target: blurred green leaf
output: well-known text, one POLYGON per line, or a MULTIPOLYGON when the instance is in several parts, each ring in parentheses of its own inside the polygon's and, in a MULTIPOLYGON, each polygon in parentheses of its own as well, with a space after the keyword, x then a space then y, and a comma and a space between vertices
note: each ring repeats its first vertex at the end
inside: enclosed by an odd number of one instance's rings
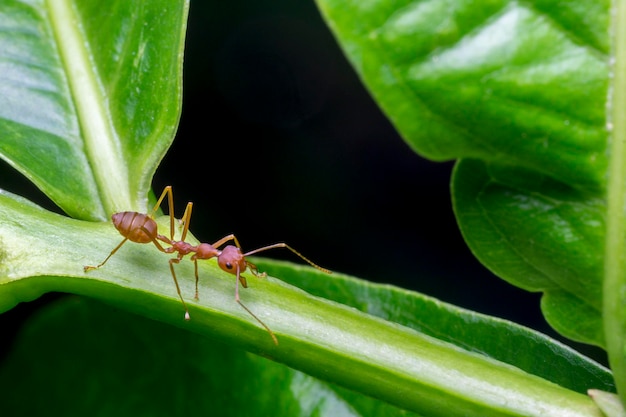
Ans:
POLYGON ((124 210, 146 211, 147 196, 156 167, 173 139, 181 109, 182 60, 188 3, 184 0, 174 2, 167 0, 145 2, 74 0, 27 1, 7 0, 0 5, 0 157, 20 171, 72 217, 93 220, 107 220, 111 213, 124 210))
POLYGON ((415 415, 382 402, 319 380, 259 356, 226 346, 218 341, 117 310, 83 298, 73 297, 58 301, 37 313, 24 328, 0 372, 0 391, 13 393, 3 399, 3 415, 47 415, 50 410, 63 410, 63 416, 130 416, 139 415, 162 416, 203 415, 238 416, 410 416, 415 415))
POLYGON ((590 397, 596 402, 605 415, 607 417, 626 417, 626 412, 622 403, 619 397, 615 394, 593 389, 589 391, 590 397))

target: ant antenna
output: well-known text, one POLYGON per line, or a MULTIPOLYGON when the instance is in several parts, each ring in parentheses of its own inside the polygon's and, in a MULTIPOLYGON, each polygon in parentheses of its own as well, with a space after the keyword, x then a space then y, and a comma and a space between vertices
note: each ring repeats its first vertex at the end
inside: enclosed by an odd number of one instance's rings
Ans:
POLYGON ((323 272, 329 274, 333 272, 316 264, 307 258, 299 252, 285 243, 277 243, 263 247, 248 252, 243 255, 245 257, 257 253, 277 248, 285 248, 289 250, 310 265, 315 268, 323 272))

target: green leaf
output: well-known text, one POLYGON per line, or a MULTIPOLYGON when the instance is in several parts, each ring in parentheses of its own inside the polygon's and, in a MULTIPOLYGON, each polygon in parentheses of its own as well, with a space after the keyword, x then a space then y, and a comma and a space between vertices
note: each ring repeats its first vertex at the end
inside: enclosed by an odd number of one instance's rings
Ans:
POLYGON ((146 211, 147 195, 156 167, 172 141, 180 114, 181 96, 182 58, 188 3, 183 0, 176 2, 166 0, 145 2, 74 0, 26 1, 6 0, 0 6, 0 157, 19 170, 72 217, 94 220, 105 220, 114 212, 125 210, 146 211))
POLYGON ((605 233, 605 204, 601 199, 567 186, 535 171, 476 160, 462 160, 456 167, 453 179, 454 205, 462 231, 473 251, 499 276, 529 291, 544 291, 542 307, 547 320, 560 332, 574 339, 603 346, 602 307, 603 245, 605 233))
POLYGON ((527 3, 494 0, 474 1, 409 1, 392 3, 381 1, 319 0, 320 7, 361 77, 406 141, 420 154, 436 160, 460 158, 453 179, 454 209, 464 236, 473 252, 487 267, 506 280, 527 290, 545 292, 541 307, 550 323, 565 336, 605 347, 602 319, 602 296, 608 159, 605 105, 609 83, 608 1, 583 1, 564 4, 546 1, 527 3))
POLYGON ((606 222, 607 232, 605 251, 605 273, 603 287, 603 306, 604 328, 607 348, 611 365, 615 369, 616 381, 622 402, 626 404, 626 311, 624 307, 626 303, 626 260, 624 256, 626 233, 626 188, 624 180, 626 173, 626 122, 623 117, 626 107, 626 3, 618 0, 613 6, 613 60, 614 64, 612 70, 613 86, 609 95, 607 128, 612 132, 610 147, 610 163, 607 199, 607 218, 606 222))
POLYGON ((527 290, 543 292, 542 310, 552 326, 567 337, 606 348, 620 388, 626 387, 626 290, 626 266, 624 255, 626 204, 624 157, 626 90, 626 4, 622 1, 536 2, 524 3, 501 0, 467 1, 405 1, 401 2, 338 0, 317 0, 327 21, 369 90, 408 143, 419 153, 434 160, 459 158, 453 178, 454 209, 465 239, 473 252, 489 269, 508 281, 527 290))
POLYGON ((607 52, 608 3, 589 0, 563 5, 545 0, 531 4, 498 0, 482 0, 479 8, 475 1, 405 1, 401 2, 340 0, 318 0, 319 5, 346 53, 375 98, 407 142, 420 154, 435 160, 472 157, 523 166, 549 175, 564 182, 594 189, 603 188, 607 164, 604 108, 608 77, 607 52))
POLYGON ((0 391, 13 393, 3 399, 3 415, 49 415, 50 410, 63 410, 63 416, 105 415, 146 415, 155 416, 200 415, 241 416, 306 416, 315 415, 338 416, 407 416, 416 415, 373 399, 319 380, 259 356, 226 346, 218 341, 114 309, 84 298, 71 297, 57 302, 43 309, 27 323, 0 372, 0 391))
POLYGON ((612 374, 599 365, 562 344, 542 334, 506 320, 499 319, 457 307, 424 295, 392 286, 373 283, 338 274, 327 280, 319 271, 304 267, 295 268, 293 264, 267 259, 253 260, 262 270, 312 294, 350 306, 364 312, 407 327, 457 346, 514 366, 564 387, 582 393, 593 387, 606 391, 615 391, 612 374), (294 267, 298 273, 294 274, 294 267))
MULTIPOLYGON (((57 291, 86 295, 160 321, 213 337, 240 348, 258 353, 303 372, 382 400, 403 409, 430 415, 498 416, 503 415, 599 415, 596 407, 589 398, 505 363, 435 338, 411 328, 368 315, 349 307, 314 296, 275 278, 248 279, 249 288, 240 294, 245 305, 277 334, 279 345, 274 345, 267 332, 234 301, 233 276, 222 271, 213 261, 200 263, 200 301, 187 300, 192 318, 186 323, 167 265, 166 256, 151 245, 127 244, 118 251, 103 268, 85 274, 82 266, 97 263, 114 247, 121 241, 120 236, 110 224, 98 224, 70 219, 50 213, 14 196, 0 193, 0 238, 2 242, 0 256, 0 310, 8 310, 17 302, 31 300, 46 292, 57 291), (33 253, 37 253, 37 262, 32 262, 33 253)), ((193 294, 194 276, 192 262, 183 262, 175 267, 183 294, 193 294)), ((590 379, 589 369, 596 368, 595 383, 607 385, 608 375, 601 367, 583 360, 590 368, 578 374, 590 379)), ((331 275, 321 278, 330 286, 335 278, 331 275)), ((164 228, 169 226, 166 217, 160 219, 164 228)), ((293 268, 288 275, 298 275, 297 269, 293 268)))
MULTIPOLYGON (((234 301, 233 276, 220 270, 213 262, 201 262, 200 301, 188 300, 192 319, 186 323, 172 281, 166 256, 151 245, 125 244, 102 269, 85 273, 82 266, 98 263, 123 239, 109 223, 90 223, 51 214, 15 196, 0 192, 0 312, 52 290, 85 295, 267 357, 320 378, 387 402, 401 409, 429 415, 497 416, 502 415, 601 415, 595 404, 579 391, 588 383, 611 390, 610 374, 600 366, 532 332, 519 331, 524 346, 554 351, 568 369, 558 373, 552 365, 541 367, 513 357, 513 367, 484 335, 476 341, 460 330, 458 339, 450 332, 465 320, 480 322, 473 328, 493 335, 516 330, 515 326, 479 317, 405 293, 377 289, 379 297, 391 296, 399 305, 416 304, 406 312, 412 316, 434 304, 436 325, 448 330, 424 330, 429 323, 385 314, 383 319, 308 293, 275 278, 249 279, 250 289, 241 292, 244 304, 276 333, 280 345, 274 345, 264 328, 234 301), (550 381, 537 375, 550 374, 550 381)), ((128 210, 147 211, 146 196, 154 167, 171 141, 180 110, 180 67, 187 3, 152 2, 148 5, 125 2, 51 1, 35 3, 9 1, 0 6, 0 62, 9 68, 6 86, 0 87, 0 133, 11 137, 0 151, 6 160, 23 171, 72 216, 85 219, 103 219, 113 211, 128 210), (43 109, 37 120, 17 111, 24 96, 30 108, 43 109), (34 158, 30 152, 50 146, 34 158)), ((602 179, 594 174, 607 160, 600 158, 574 176, 567 170, 578 158, 572 153, 553 173, 558 176, 581 181, 580 190, 602 190, 602 179)), ((79 333, 75 327, 54 327, 86 310, 67 310, 33 326, 34 336, 45 336, 47 326, 55 336, 79 333)), ((186 299, 194 290, 194 269, 190 262, 174 263, 186 299)), ((157 329, 141 322, 124 332, 148 339, 138 346, 160 346, 157 329)), ((492 155, 492 142, 474 150, 471 136, 460 135, 458 150, 477 157, 492 155)), ((358 396, 350 404, 372 414, 376 409, 395 414, 395 409, 358 396)), ((425 78, 425 92, 439 83, 428 79, 430 68, 415 68, 415 79, 425 78)), ((578 61, 594 71, 606 67, 583 53, 578 61)), ((477 113, 469 118, 479 133, 488 115, 477 113)), ((107 311, 98 310, 93 328, 105 328, 107 311)), ((467 7, 462 19, 469 23, 484 12, 467 7)), ((549 160, 549 152, 525 168, 531 169, 549 160)), ((7 366, 5 385, 20 368, 7 366)), ((451 143, 433 147, 444 158, 451 143)), ((534 21, 529 14, 513 13, 523 23, 534 21)), ((522 160, 533 149, 508 153, 522 160)), ((204 363, 193 369, 205 373, 215 367, 204 363)), ((298 274, 297 268, 287 267, 284 278, 298 274)), ((471 100, 477 92, 470 87, 462 93, 471 100)), ((597 139, 591 131, 591 153, 596 152, 597 139)), ((58 350, 75 352, 70 340, 58 350)), ((127 317, 117 317, 110 325, 128 323, 127 317)), ((318 281, 330 285, 335 277, 321 276, 318 281)), ((234 383, 228 385, 235 392, 246 389, 234 383)), ((76 402, 77 409, 84 414, 84 404, 93 402, 76 402)), ((39 369, 51 361, 42 354, 39 369)), ((459 111, 458 123, 465 123, 466 115, 459 111)), ((28 350, 18 363, 31 359, 28 350)), ((102 351, 120 349, 103 344, 102 351)), ((106 375, 92 383, 114 379, 106 375)), ((562 13, 563 22, 572 17, 570 13, 562 13)), ((43 338, 33 342, 46 348, 43 338)), ((98 390, 87 389, 85 399, 98 390)), ((169 415, 179 408, 163 408, 169 415)), ((210 353, 203 343, 197 350, 210 353)), ((364 286, 356 285, 351 291, 364 290, 364 286)), ((133 371, 130 359, 124 369, 133 371)), ((596 123, 593 116, 583 122, 596 123)), ((201 395, 198 387, 189 392, 201 395)), ((489 10, 499 11, 495 2, 489 10)), ((479 70, 474 79, 483 80, 479 70)), ((213 377, 219 384, 226 378, 213 377)), ((504 124, 495 133, 505 132, 504 124)))
POLYGON ((608 393, 603 391, 597 390, 589 390, 589 394, 592 399, 596 402, 606 416, 607 417, 626 417, 626 412, 621 401, 617 395, 612 393, 608 393))

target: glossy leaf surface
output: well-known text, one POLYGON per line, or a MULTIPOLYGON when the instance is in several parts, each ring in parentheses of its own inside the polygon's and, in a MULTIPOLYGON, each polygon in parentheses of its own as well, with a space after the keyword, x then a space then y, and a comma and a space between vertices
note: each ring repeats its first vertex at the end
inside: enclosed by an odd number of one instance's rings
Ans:
POLYGON ((474 251, 502 277, 519 286, 531 291, 543 291, 542 308, 547 319, 556 329, 572 338, 603 346, 604 339, 602 324, 602 294, 603 254, 606 207, 602 199, 567 186, 548 177, 529 170, 475 160, 464 160, 456 166, 454 175, 455 205, 462 230, 470 240, 474 251))
POLYGON ((127 209, 145 210, 152 177, 157 165, 172 141, 180 112, 183 45, 188 2, 154 1, 139 4, 123 1, 60 0, 36 1, 6 0, 0 6, 0 157, 23 173, 68 214, 74 217, 95 220, 107 220, 111 213, 127 209))
POLYGON ((480 8, 472 1, 408 1, 391 3, 384 1, 319 0, 327 20, 367 86, 408 143, 421 155, 435 159, 471 158, 460 162, 453 179, 454 208, 464 235, 475 256, 501 277, 529 291, 545 291, 542 307, 547 318, 558 331, 574 339, 604 346, 601 316, 608 158, 605 104, 607 99, 609 66, 608 2, 585 1, 565 4, 546 1, 527 3, 498 0, 480 2, 480 8))

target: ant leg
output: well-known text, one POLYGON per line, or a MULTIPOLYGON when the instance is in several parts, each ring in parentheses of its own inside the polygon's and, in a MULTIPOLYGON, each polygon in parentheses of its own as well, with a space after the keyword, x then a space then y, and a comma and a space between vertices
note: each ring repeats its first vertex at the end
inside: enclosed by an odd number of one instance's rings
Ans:
POLYGON ((272 338, 275 345, 278 346, 278 342, 277 338, 271 329, 263 322, 249 309, 240 301, 237 301, 239 305, 255 319, 258 323, 262 325, 272 338))
POLYGON ((99 265, 95 266, 84 266, 84 272, 87 272, 91 270, 100 268, 101 267, 110 259, 112 255, 116 253, 119 248, 128 240, 128 238, 124 238, 121 242, 121 243, 116 246, 104 260, 99 265))
POLYGON ((185 320, 190 320, 190 317, 187 306, 182 296, 181 292, 176 276, 174 268, 174 263, 179 263, 181 259, 175 258, 173 258, 169 260, 169 262, 170 268, 173 279, 174 280, 178 295, 185 309, 185 320))
POLYGON ((278 341, 275 335, 271 329, 261 320, 248 308, 242 303, 239 297, 239 289, 240 273, 240 269, 238 265, 237 268, 236 275, 237 281, 236 279, 235 298, 236 302, 254 318, 258 323, 262 325, 272 338, 275 345, 278 346, 278 341))
POLYGON ((197 259, 193 259, 195 271, 195 294, 194 298, 195 300, 199 300, 199 294, 198 285, 199 281, 198 266, 197 259))
MULTIPOLYGON (((259 273, 258 268, 256 265, 247 260, 246 259, 246 264, 252 274, 256 277, 260 278, 264 278, 268 275, 265 272, 259 273)), ((242 283, 247 289, 247 285, 244 284, 245 281, 245 277, 242 283)))
POLYGON ((171 253, 175 251, 173 247, 174 242, 166 237, 167 236, 159 235, 159 233, 153 241, 154 242, 156 247, 162 252, 167 253, 171 253), (169 245, 171 246, 165 250, 159 243, 158 245, 158 241, 160 241, 169 245))
POLYGON ((239 290, 240 274, 240 268, 238 264, 237 266, 236 273, 236 278, 235 295, 235 299, 239 304, 240 302, 239 290))
MULTIPOLYGON (((162 235, 157 235, 152 241, 159 251, 160 251, 164 253, 170 253, 172 252, 167 250, 157 241, 159 240, 172 246, 173 242, 162 235)), ((167 248, 170 249, 172 248, 167 248)))
POLYGON ((241 247, 237 239, 234 234, 230 234, 230 235, 224 237, 219 240, 213 244, 211 245, 215 248, 217 248, 221 246, 227 242, 232 240, 241 251, 241 247))
POLYGON ((174 238, 174 211, 173 196, 172 187, 168 185, 164 189, 162 193, 154 207, 150 215, 150 217, 154 218, 154 215, 160 206, 162 202, 166 195, 168 196, 168 208, 170 220, 170 239, 173 240, 174 238))
MULTIPOLYGON (((121 247, 129 238, 124 238, 110 253, 99 265, 95 266, 84 266, 84 271, 87 272, 94 269, 97 269, 103 266, 121 247)), ((165 249, 160 245, 156 239, 154 239, 153 242, 159 251, 167 253, 165 249)), ((161 239, 164 241, 171 244, 171 241, 161 239)), ((144 229, 144 231, 147 235, 150 232, 144 229)), ((159 235, 158 237, 165 238, 159 235)))
POLYGON ((188 203, 182 218, 180 219, 183 223, 183 232, 182 230, 180 241, 185 241, 186 236, 189 228, 190 219, 191 217, 193 204, 192 202, 188 202, 188 203))
POLYGON ((277 243, 275 244, 266 246, 246 253, 242 256, 247 256, 264 251, 276 248, 286 248, 306 262, 317 269, 328 274, 332 273, 331 271, 325 268, 319 266, 288 245, 285 243, 277 243))

